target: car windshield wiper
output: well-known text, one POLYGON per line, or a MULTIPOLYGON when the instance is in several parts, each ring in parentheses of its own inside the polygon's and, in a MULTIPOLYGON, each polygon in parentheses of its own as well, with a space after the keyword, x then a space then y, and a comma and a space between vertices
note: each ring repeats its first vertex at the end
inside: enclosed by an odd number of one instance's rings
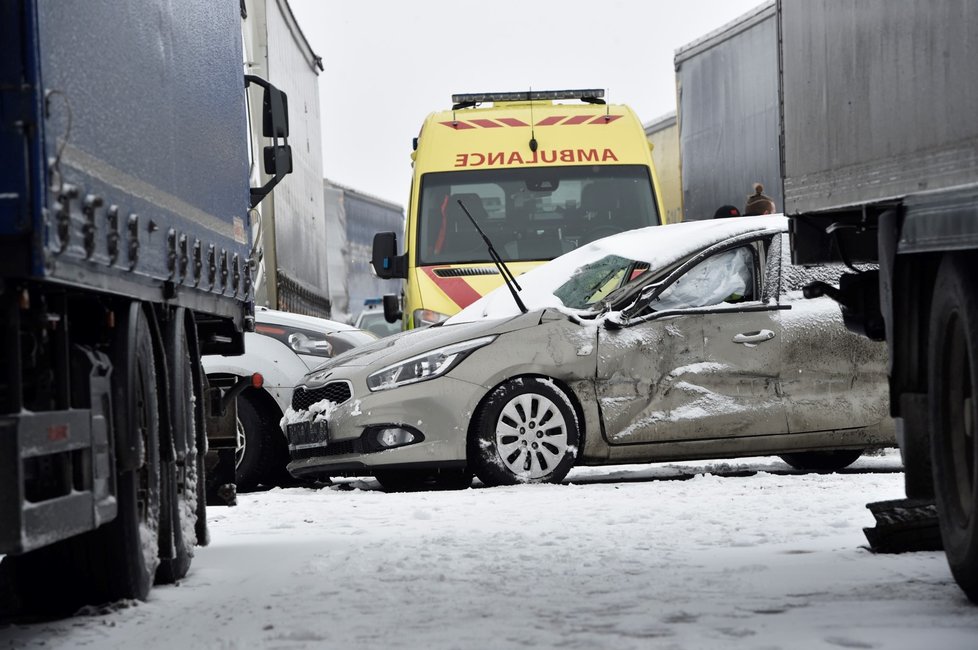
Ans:
POLYGON ((488 237, 479 226, 466 207, 461 199, 456 200, 459 205, 475 227, 487 245, 488 251, 491 258, 503 276, 505 282, 518 307, 523 315, 529 311, 519 296, 517 290, 521 291, 521 288, 508 268, 496 251, 488 237))

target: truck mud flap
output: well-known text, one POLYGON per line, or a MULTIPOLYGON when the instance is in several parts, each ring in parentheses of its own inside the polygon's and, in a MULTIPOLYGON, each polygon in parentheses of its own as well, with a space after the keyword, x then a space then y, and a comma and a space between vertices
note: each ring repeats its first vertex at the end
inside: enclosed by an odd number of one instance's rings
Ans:
POLYGON ((901 499, 870 503, 866 505, 877 521, 874 528, 864 528, 864 533, 869 543, 871 551, 875 553, 896 553, 943 550, 936 507, 933 500, 915 499, 901 499))

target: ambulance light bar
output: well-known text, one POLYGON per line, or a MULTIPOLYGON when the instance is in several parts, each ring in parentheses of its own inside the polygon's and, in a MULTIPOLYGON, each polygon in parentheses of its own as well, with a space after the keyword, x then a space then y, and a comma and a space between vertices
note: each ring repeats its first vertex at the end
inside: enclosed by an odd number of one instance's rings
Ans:
POLYGON ((483 93, 452 94, 452 103, 457 104, 473 105, 477 103, 490 102, 523 101, 538 100, 554 100, 577 99, 584 101, 604 98, 604 89, 569 89, 567 90, 521 91, 507 92, 483 93))

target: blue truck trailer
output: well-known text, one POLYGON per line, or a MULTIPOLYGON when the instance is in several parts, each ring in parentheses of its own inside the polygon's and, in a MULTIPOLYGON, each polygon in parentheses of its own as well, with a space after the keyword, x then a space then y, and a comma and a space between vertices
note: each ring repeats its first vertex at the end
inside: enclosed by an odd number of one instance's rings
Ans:
POLYGON ((234 438, 234 431, 206 430, 209 405, 222 405, 201 371, 200 355, 241 353, 245 332, 253 323, 249 212, 291 168, 286 97, 271 85, 243 73, 240 4, 207 0, 148 0, 134 4, 84 0, 8 0, 0 4, 0 426, 0 612, 69 611, 78 605, 127 598, 144 599, 154 582, 173 582, 186 574, 196 544, 205 544, 205 456, 209 439, 234 438), (246 112, 250 85, 264 106, 263 121, 252 141, 246 112), (251 155, 264 159, 267 183, 259 188, 248 187, 251 155))

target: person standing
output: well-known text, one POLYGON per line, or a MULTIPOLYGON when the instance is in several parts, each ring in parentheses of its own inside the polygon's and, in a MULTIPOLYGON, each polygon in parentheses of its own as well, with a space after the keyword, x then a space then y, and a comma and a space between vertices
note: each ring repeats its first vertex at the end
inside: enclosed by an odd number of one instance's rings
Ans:
POLYGON ((754 194, 748 196, 743 213, 745 216, 749 216, 773 214, 777 211, 774 201, 769 197, 763 194, 763 185, 760 183, 754 183, 754 194))
POLYGON ((713 218, 715 219, 720 218, 735 217, 742 216, 740 210, 736 206, 727 204, 722 206, 715 211, 713 218))

